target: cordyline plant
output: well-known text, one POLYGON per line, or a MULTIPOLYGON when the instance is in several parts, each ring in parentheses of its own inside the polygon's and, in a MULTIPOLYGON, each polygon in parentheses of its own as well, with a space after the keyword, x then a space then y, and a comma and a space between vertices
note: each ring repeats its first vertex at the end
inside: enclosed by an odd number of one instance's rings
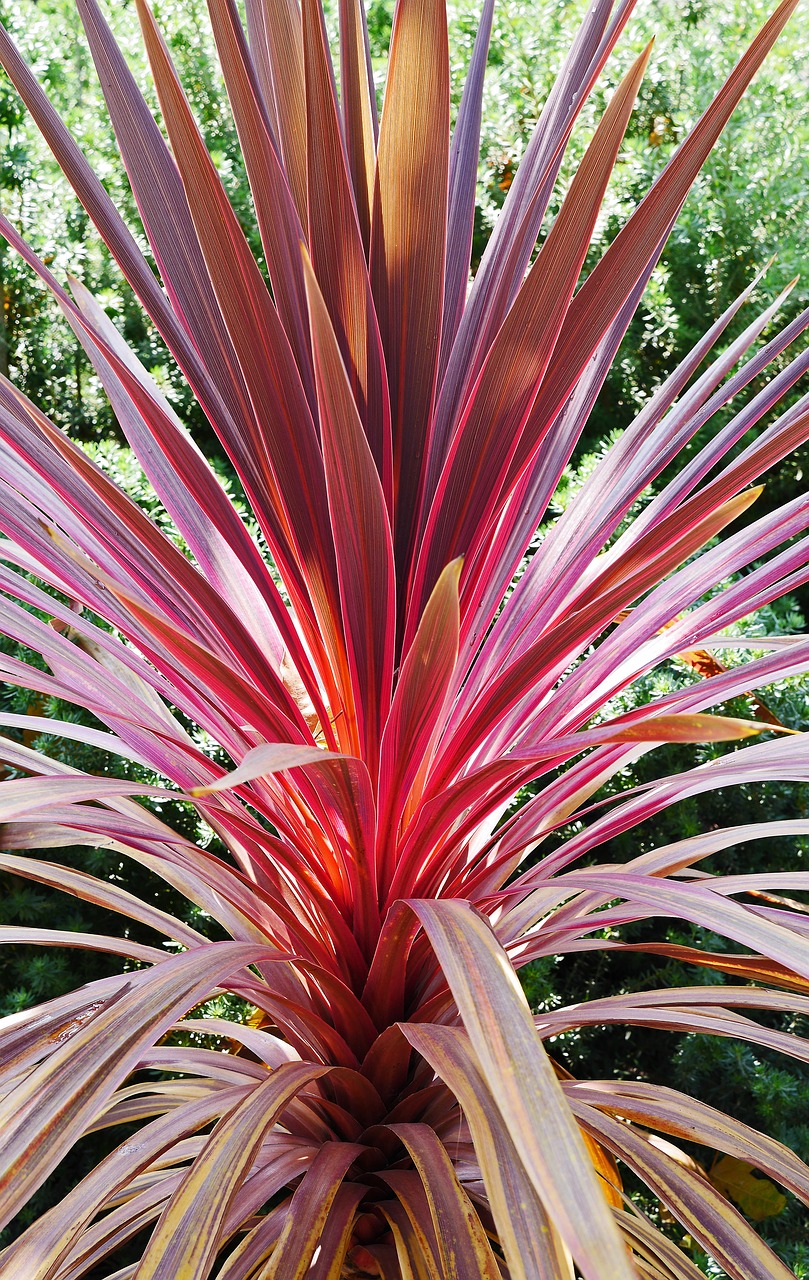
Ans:
POLYGON ((494 4, 486 3, 452 140, 445 0, 397 0, 382 116, 378 122, 363 11, 356 0, 340 0, 339 96, 318 0, 246 0, 246 34, 234 0, 207 0, 244 157, 270 285, 222 189, 146 0, 136 0, 168 143, 93 0, 76 0, 160 279, 11 43, 2 36, 2 61, 104 239, 172 352, 238 473, 264 541, 254 541, 196 445, 96 301, 76 282, 68 294, 5 220, 1 230, 53 291, 107 390, 119 422, 188 550, 168 538, 68 439, 5 380, 0 388, 3 633, 45 660, 1 659, 7 681, 85 707, 107 730, 5 714, 4 727, 46 729, 149 767, 165 786, 90 776, 4 738, 1 756, 23 776, 2 783, 3 869, 116 911, 166 942, 4 927, 1 941, 89 947, 127 957, 127 971, 3 1020, 0 1106, 2 1221, 9 1221, 83 1135, 126 1124, 126 1140, 0 1255, 2 1280, 111 1276, 141 1280, 509 1277, 513 1280, 685 1280, 701 1273, 622 1189, 628 1168, 732 1278, 771 1280, 791 1273, 676 1144, 694 1141, 756 1166, 809 1204, 809 1170, 782 1145, 673 1090, 625 1080, 575 1081, 551 1060, 542 1042, 572 1028, 611 1023, 738 1037, 807 1059, 806 1041, 763 1026, 748 1011, 809 1011, 809 922, 797 904, 772 894, 808 887, 805 875, 709 876, 700 861, 744 839, 809 832, 807 820, 713 831, 611 865, 608 840, 684 797, 752 780, 809 778, 803 737, 779 736, 628 794, 551 853, 541 843, 654 742, 739 738, 762 727, 704 713, 749 689, 809 669, 809 641, 798 637, 626 715, 609 713, 613 697, 673 654, 711 644, 726 626, 809 578, 809 496, 717 540, 758 494, 750 483, 809 435, 809 396, 793 405, 723 466, 722 460, 809 366, 807 350, 786 364, 625 527, 630 507, 690 438, 809 325, 809 312, 757 349, 780 298, 693 378, 751 290, 736 301, 653 396, 526 562, 525 556, 691 183, 735 105, 796 6, 784 0, 595 268, 576 286, 650 50, 633 63, 613 95, 537 255, 534 251, 573 125, 633 9, 633 0, 594 0, 542 113, 471 288, 468 283, 482 85, 494 4), (741 945, 721 954, 649 944, 729 975, 732 983, 619 996, 532 1017, 515 972, 534 958, 613 946, 620 926, 649 917, 686 921, 741 945), (218 942, 112 884, 26 853, 76 843, 114 848, 156 873, 227 931, 218 942), (223 858, 173 832, 148 806, 180 794, 223 842, 223 858), (246 1024, 205 1016, 204 1002, 227 991, 255 1010, 246 1024), (121 1266, 121 1246, 137 1236, 141 1260, 121 1266), (508 805, 529 781, 535 795, 519 810, 508 805), (227 753, 229 772, 199 742, 227 753))

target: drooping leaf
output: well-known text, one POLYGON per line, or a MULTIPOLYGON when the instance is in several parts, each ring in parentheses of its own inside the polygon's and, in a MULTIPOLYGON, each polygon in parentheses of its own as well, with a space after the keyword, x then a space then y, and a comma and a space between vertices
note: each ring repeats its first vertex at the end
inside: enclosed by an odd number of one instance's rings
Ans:
POLYGON ((147 975, 148 980, 137 979, 123 988, 117 999, 72 1034, 1 1101, 0 1106, 4 1139, 0 1170, 0 1217, 5 1224, 44 1180, 83 1130, 84 1126, 136 1063, 141 1047, 167 1030, 178 1017, 238 968, 267 957, 266 948, 233 943, 198 948, 167 960, 147 975))

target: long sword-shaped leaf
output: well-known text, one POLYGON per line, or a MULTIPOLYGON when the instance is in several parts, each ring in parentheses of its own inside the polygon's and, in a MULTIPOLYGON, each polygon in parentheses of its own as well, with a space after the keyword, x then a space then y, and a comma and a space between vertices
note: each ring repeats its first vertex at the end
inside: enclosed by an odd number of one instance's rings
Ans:
MULTIPOLYGON (((543 547, 542 560, 550 554, 556 564, 561 553, 568 565, 582 556, 588 535, 592 549, 600 551, 631 504, 653 478, 711 416, 746 385, 800 333, 808 319, 789 325, 710 396, 706 395, 759 334, 791 291, 790 285, 710 367, 664 417, 656 410, 657 396, 646 406, 616 447, 608 453, 603 479, 605 492, 589 481, 553 534, 550 548, 543 547)), ((569 568, 543 603, 543 613, 546 618, 558 605, 571 581, 569 568)), ((643 528, 652 525, 645 512, 642 518, 632 524, 632 534, 619 539, 608 558, 619 559, 626 544, 631 545, 643 528)), ((759 413, 752 404, 743 411, 744 430, 753 425, 759 413)), ((763 413, 769 406, 768 397, 757 397, 763 413)))
POLYGON ((411 647, 403 662, 382 741, 379 787, 379 838, 381 866, 388 865, 388 876, 392 868, 393 844, 409 793, 441 727, 441 719, 458 656, 459 612, 458 587, 462 565, 457 559, 444 569, 428 602, 411 647))
POLYGON ((97 332, 143 386, 145 394, 136 392, 131 380, 122 380, 94 339, 93 334, 82 328, 68 312, 68 317, 88 353, 108 393, 119 420, 155 488, 195 556, 204 574, 225 601, 233 601, 236 613, 249 620, 272 655, 276 669, 281 666, 285 649, 291 653, 309 696, 320 716, 325 717, 311 665, 293 627, 288 625, 288 613, 271 578, 219 482, 174 415, 145 370, 138 365, 99 305, 78 282, 73 282, 73 292, 97 332))
POLYGON ((246 13, 251 52, 254 59, 266 106, 273 123, 279 149, 302 228, 308 227, 306 165, 306 118, 303 53, 300 7, 295 0, 246 0, 246 13))
POLYGON ((352 1242, 358 1206, 367 1192, 365 1186, 343 1182, 339 1187, 332 1203, 328 1217, 321 1233, 319 1250, 311 1265, 309 1280, 342 1280, 346 1269, 346 1257, 352 1242))
MULTIPOLYGON (((592 887, 610 898, 620 896, 628 902, 649 908, 652 914, 663 914, 689 920, 760 951, 765 955, 806 978, 809 974, 809 948, 805 939, 789 929, 762 918, 749 908, 725 899, 708 885, 712 882, 680 883, 618 871, 614 876, 593 871, 592 887)), ((577 889, 590 888, 590 873, 569 872, 564 875, 562 884, 577 889)), ((517 917, 528 919, 532 914, 530 899, 526 899, 511 917, 509 928, 516 927, 517 917)))
POLYGON ((0 945, 55 946, 86 949, 121 955, 144 964, 160 963, 166 959, 166 953, 156 948, 125 938, 118 938, 86 932, 39 928, 27 926, 0 925, 0 945))
POLYGON ((525 1171, 489 1088, 484 1080, 466 1033, 457 1028, 409 1023, 401 1027, 408 1040, 452 1090, 461 1104, 472 1135, 494 1218, 512 1275, 517 1280, 572 1280, 572 1269, 565 1261, 560 1242, 525 1171))
POLYGON ((561 1088, 536 1036, 527 1004, 515 975, 490 930, 464 903, 418 901, 410 902, 434 948, 486 1080, 533 1186, 587 1279, 602 1280, 605 1271, 618 1280, 634 1280, 632 1268, 574 1120, 564 1102, 561 1088))
POLYGON ((100 1221, 86 1230, 66 1259, 59 1273, 61 1280, 77 1280, 103 1264, 117 1253, 140 1232, 150 1227, 159 1216, 165 1203, 177 1188, 182 1178, 181 1171, 174 1171, 149 1184, 130 1199, 103 1216, 100 1221))
POLYGON ((192 789, 190 794, 200 796, 233 789, 245 783, 279 771, 311 765, 330 760, 343 759, 339 754, 328 752, 316 747, 300 746, 288 743, 269 743, 251 750, 236 769, 225 774, 209 785, 192 789))
MULTIPOLYGON (((397 1263, 405 1280, 443 1280, 429 1242, 419 1228, 418 1214, 408 1214, 401 1187, 397 1185, 393 1190, 400 1196, 398 1201, 382 1203, 380 1211, 387 1223, 394 1241, 397 1263)), ((392 1175, 386 1174, 385 1180, 390 1181, 392 1175)), ((392 1274, 399 1280, 395 1269, 392 1274)))
POLYGON ((586 254, 604 194, 651 50, 650 45, 634 64, 614 94, 573 181, 564 204, 491 349, 479 379, 468 400, 448 454, 426 528, 412 593, 417 612, 444 564, 459 554, 472 555, 495 507, 497 495, 556 342, 586 254))
MULTIPOLYGON (((221 326, 201 325, 197 335, 198 349, 178 317, 97 175, 82 153, 28 67, 22 60, 4 28, 0 25, 0 59, 85 208, 175 356, 214 426, 226 438, 238 437, 243 412, 227 353, 221 349, 221 326)), ((179 272, 178 287, 185 283, 179 272)))
POLYGON ((353 715, 357 736, 355 747, 375 778, 382 732, 390 704, 393 679, 396 595, 392 537, 383 486, 361 424, 336 339, 319 286, 307 262, 306 269, 320 417, 324 468, 340 589, 342 615, 352 679, 353 715))
POLYGON ((690 1142, 729 1153, 738 1159, 751 1163, 786 1186, 806 1204, 809 1200, 809 1168, 784 1145, 756 1131, 735 1118, 730 1118, 715 1109, 678 1092, 659 1085, 651 1086, 642 1082, 572 1082, 562 1082, 565 1093, 580 1099, 589 1105, 690 1142))
POLYGON ((80 871, 41 861, 31 857, 16 857, 6 852, 0 856, 0 870, 44 884, 133 919, 186 946, 195 946, 205 942, 205 938, 180 920, 142 901, 119 886, 96 878, 80 871))
POLYGON ((390 1126, 392 1132, 399 1137, 409 1153, 422 1180, 431 1211, 446 1280, 460 1280, 466 1276, 479 1276, 481 1280, 499 1280, 500 1273, 478 1216, 460 1184, 446 1149, 429 1126, 418 1124, 399 1124, 390 1126))
POLYGON ((338 624, 339 605, 333 549, 328 524, 323 466, 315 429, 291 350, 266 287, 187 104, 164 43, 145 0, 138 0, 138 12, 167 128, 182 175, 206 262, 261 423, 254 445, 258 458, 266 458, 274 478, 272 500, 277 502, 296 544, 296 561, 306 574, 312 605, 336 670, 343 668, 345 660, 338 624), (233 279, 242 279, 244 288, 237 293, 233 288, 233 279))
POLYGON ((377 173, 372 214, 371 277, 389 377, 393 435, 396 563, 402 602, 436 384, 443 300, 449 149, 449 66, 446 10, 443 0, 399 0, 395 9, 386 92, 380 127, 377 173))
MULTIPOLYGON (((105 96, 106 103, 143 221, 168 292, 177 313, 231 407, 236 430, 227 432, 227 446, 233 453, 252 490, 261 479, 262 459, 243 447, 255 431, 255 419, 238 356, 213 289, 181 179, 175 163, 126 62, 116 44, 95 0, 76 0, 105 96)), ((61 160, 66 148, 63 141, 56 153, 61 160)))
POLYGON ((223 1223, 233 1198, 250 1170, 266 1134, 289 1101, 305 1086, 323 1074, 326 1068, 300 1063, 288 1063, 280 1066, 221 1122, 166 1207, 151 1237, 138 1270, 142 1280, 201 1280, 208 1275, 219 1246, 223 1223))
POLYGON ((294 1195, 286 1221, 270 1264, 262 1273, 262 1280, 303 1280, 309 1275, 313 1257, 329 1215, 332 1204, 350 1167, 363 1152, 363 1147, 349 1143, 327 1143, 322 1146, 294 1195))
POLYGON ((358 219, 366 256, 370 249, 371 210, 373 197, 378 126, 376 99, 365 10, 362 0, 339 0, 340 37, 340 72, 342 116, 347 155, 358 219))
MULTIPOLYGON (((673 404, 698 366, 751 293, 760 276, 756 278, 715 323, 647 403, 618 443, 609 450, 596 478, 590 478, 532 558, 528 568, 495 625, 489 656, 476 675, 477 688, 491 672, 497 653, 518 649, 527 626, 540 627, 553 613, 569 589, 580 582, 582 562, 587 566, 639 494, 683 439, 747 381, 747 372, 731 379, 705 404, 707 397, 764 328, 789 292, 788 288, 723 352, 672 409, 673 404), (548 584, 548 568, 553 565, 553 584, 548 584)), ((541 455, 533 464, 532 472, 545 477, 555 436, 565 432, 567 417, 573 424, 580 413, 577 435, 594 401, 589 385, 599 387, 609 368, 602 357, 614 358, 624 326, 621 312, 603 341, 595 364, 584 373, 572 398, 555 422, 541 455), (588 391, 585 403, 579 404, 583 390, 588 391)), ((531 507, 532 525, 524 531, 532 536, 558 479, 554 470, 543 492, 543 507, 531 507)), ((625 306, 634 313, 639 296, 636 290, 625 306)), ((749 361, 745 368, 755 377, 757 361, 749 361)), ((574 441, 572 437, 560 460, 563 464, 574 441)), ((510 500, 510 507, 519 495, 519 487, 510 500)), ((518 545, 527 546, 524 536, 518 545)), ((790 338, 785 331, 784 346, 790 338)))
POLYGON ((572 303, 543 385, 532 408, 530 433, 526 432, 512 461, 502 497, 506 496, 532 458, 548 424, 557 414, 644 268, 662 251, 660 232, 679 211, 694 179, 745 90, 796 8, 797 0, 784 0, 754 39, 738 65, 621 232, 587 278, 572 303))
POLYGON ((57 1204, 43 1214, 32 1227, 0 1255, 0 1274, 12 1275, 14 1269, 28 1280, 48 1280, 58 1263, 75 1243, 83 1228, 117 1191, 130 1185, 137 1175, 181 1139, 196 1132, 231 1109, 249 1091, 249 1086, 219 1089, 183 1106, 173 1109, 137 1132, 137 1141, 124 1143, 103 1160, 99 1165, 57 1204))
POLYGON ((324 19, 319 0, 303 0, 303 23, 308 129, 307 171, 310 190, 309 213, 309 255, 342 355, 356 409, 363 424, 389 509, 393 511, 393 469, 390 406, 381 343, 340 120, 324 19), (330 192, 328 202, 321 197, 324 191, 330 192))
POLYGON ((303 230, 281 161, 237 8, 234 0, 209 0, 208 6, 218 53, 226 83, 247 171, 263 247, 278 313, 291 344, 308 398, 313 406, 313 384, 305 294, 298 247, 303 230))
MULTIPOLYGON (((272 590, 272 579, 212 468, 148 373, 129 348, 101 306, 80 281, 71 278, 71 291, 86 318, 112 351, 141 384, 149 399, 158 409, 151 432, 162 453, 157 460, 146 442, 150 437, 138 425, 143 422, 126 384, 119 378, 113 366, 105 358, 102 365, 112 381, 104 379, 101 368, 96 367, 110 397, 116 397, 116 414, 124 429, 129 425, 125 417, 126 403, 137 434, 127 436, 149 478, 203 570, 226 597, 235 592, 245 610, 265 632, 259 603, 266 592, 272 590)), ((105 355, 88 332, 77 323, 69 310, 65 318, 73 321, 78 338, 84 341, 89 358, 105 355)))
POLYGON ((639 1255, 648 1262, 651 1269, 646 1272, 650 1280, 658 1280, 659 1275, 668 1280, 699 1280, 705 1274, 692 1263, 676 1244, 654 1227, 636 1210, 632 1212, 621 1211, 615 1216, 625 1236, 639 1255), (666 1269, 660 1270, 664 1264, 666 1269))
POLYGON ((220 943, 167 959, 144 977, 132 978, 132 989, 123 991, 114 1004, 77 1032, 28 1075, 24 1081, 0 1102, 0 1120, 4 1136, 0 1165, 0 1218, 5 1224, 49 1174, 81 1133, 88 1121, 132 1068, 143 1046, 153 1043, 185 1012, 220 983, 246 965, 268 958, 266 948, 236 943, 220 943))
POLYGON ((593 0, 543 108, 476 273, 448 365, 436 412, 436 421, 431 439, 426 492, 430 502, 446 457, 459 410, 480 371, 488 351, 521 284, 536 243, 573 125, 634 7, 635 0, 623 0, 615 7, 612 0, 593 0))
POLYGON ((793 1274, 725 1198, 718 1193, 709 1182, 659 1151, 638 1131, 583 1105, 574 1104, 576 1113, 593 1134, 643 1178, 672 1213, 734 1280, 790 1280, 793 1274))
POLYGON ((461 318, 466 300, 474 222, 474 209, 479 155, 484 75, 490 42, 494 12, 494 0, 485 0, 450 150, 446 273, 439 378, 443 374, 461 318))
MULTIPOLYGON (((67 526, 95 556, 102 547, 86 541, 81 529, 89 527, 106 531, 103 556, 112 555, 130 575, 139 567, 138 581, 153 596, 158 582, 165 583, 157 598, 176 617, 178 600, 189 601, 181 616, 196 630, 202 616, 218 618, 215 628, 238 633, 242 629, 233 616, 227 622, 228 610, 221 597, 210 589, 178 550, 107 477, 31 405, 26 418, 4 418, 3 427, 23 457, 39 458, 37 470, 42 470, 42 439, 55 447, 48 469, 53 489, 69 502, 63 510, 70 520, 67 526), (40 449, 36 449, 37 434, 40 438, 40 449)), ((143 407, 145 419, 166 423, 166 415, 111 347, 107 347, 100 335, 88 331, 88 338, 99 347, 98 357, 108 369, 108 361, 115 364, 115 386, 119 377, 123 378, 133 399, 143 407)), ((282 681, 243 630, 243 642, 231 648, 231 655, 251 649, 271 688, 297 719, 301 715, 282 681)), ((79 311, 33 255, 32 260, 66 309, 72 309, 73 319, 79 319, 79 311)), ((124 395, 120 408, 126 419, 127 399, 124 395)), ((90 572, 91 581, 100 576, 94 565, 90 572)), ((297 653, 301 646, 290 636, 297 653)), ((218 648, 210 630, 207 637, 218 648)), ((136 427, 136 417, 131 417, 131 424, 136 427)))

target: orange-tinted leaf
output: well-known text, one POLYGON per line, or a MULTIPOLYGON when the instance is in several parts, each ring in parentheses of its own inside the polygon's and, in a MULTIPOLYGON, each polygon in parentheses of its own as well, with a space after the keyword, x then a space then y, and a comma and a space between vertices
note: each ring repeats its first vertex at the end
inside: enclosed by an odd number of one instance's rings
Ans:
POLYGON ((307 228, 306 126, 303 50, 300 9, 296 0, 246 0, 246 12, 250 46, 267 109, 274 125, 277 142, 302 227, 307 228))
POLYGON ((374 181, 378 127, 375 92, 364 6, 360 0, 339 0, 340 33, 340 74, 343 121, 348 159, 361 234, 366 255, 370 248, 370 226, 374 181))
POLYGON ((747 510, 763 491, 763 486, 757 486, 738 495, 683 532, 682 514, 676 511, 668 521, 662 521, 644 537, 640 538, 627 553, 595 579, 591 586, 577 599, 573 607, 578 610, 589 607, 608 593, 614 598, 622 595, 621 611, 627 607, 651 585, 655 585, 747 510), (668 533, 668 525, 676 536, 668 533))
POLYGON ((407 577, 407 557, 413 535, 437 376, 443 300, 449 156, 449 64, 445 0, 398 0, 395 10, 384 104, 380 125, 376 182, 372 209, 371 278, 389 378, 393 436, 394 490, 396 516, 395 543, 401 601, 407 577))
POLYGON ((635 741, 699 742, 736 740, 755 736, 774 727, 759 721, 697 713, 675 713, 622 722, 618 721, 578 735, 586 741, 590 731, 595 735, 605 734, 604 740, 629 742, 635 741))

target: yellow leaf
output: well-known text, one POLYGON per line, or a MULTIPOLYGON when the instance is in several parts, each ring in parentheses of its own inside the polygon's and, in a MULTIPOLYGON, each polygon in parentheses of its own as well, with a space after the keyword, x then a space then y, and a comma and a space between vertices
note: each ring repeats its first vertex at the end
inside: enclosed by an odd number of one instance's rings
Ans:
POLYGON ((756 1222, 779 1215, 787 1205, 787 1199, 770 1180, 754 1174, 752 1166, 727 1154, 711 1168, 709 1175, 711 1183, 721 1192, 733 1200, 749 1218, 756 1222))

